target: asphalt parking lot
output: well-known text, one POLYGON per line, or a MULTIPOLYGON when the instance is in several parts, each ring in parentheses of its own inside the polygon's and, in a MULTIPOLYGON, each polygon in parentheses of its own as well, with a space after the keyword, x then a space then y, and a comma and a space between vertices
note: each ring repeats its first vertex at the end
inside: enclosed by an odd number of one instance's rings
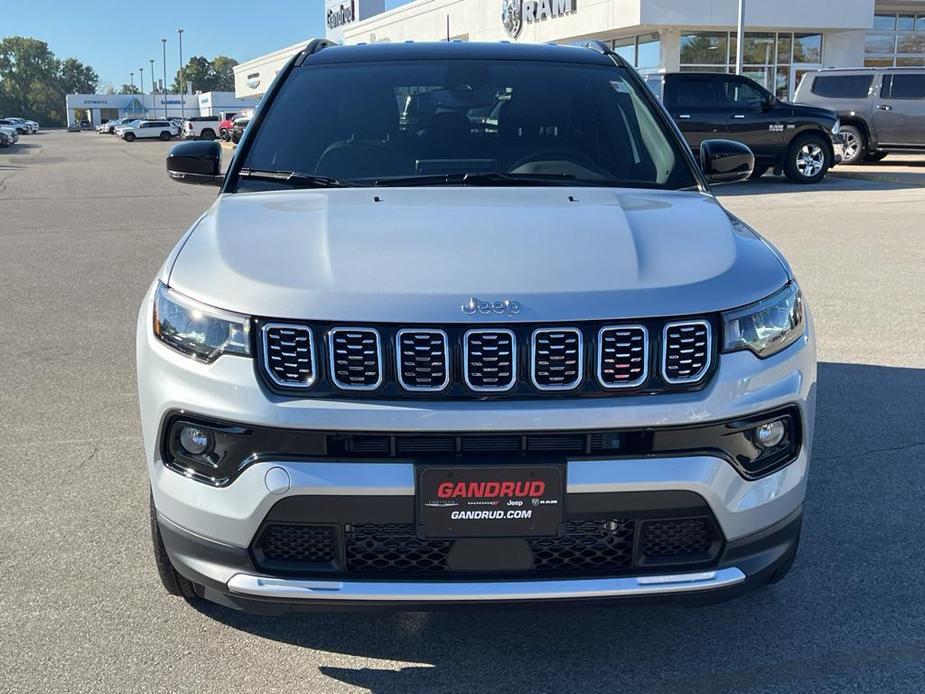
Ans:
POLYGON ((179 691, 436 691, 725 692, 862 691, 920 692, 925 690, 925 543, 925 433, 925 165, 889 157, 881 166, 833 175, 820 186, 803 188, 772 178, 722 189, 723 203, 779 245, 792 263, 815 314, 820 364, 817 430, 801 551, 792 575, 780 585, 726 604, 704 608, 489 609, 384 615, 324 614, 261 619, 210 605, 196 609, 161 590, 149 552, 147 494, 134 381, 134 324, 142 294, 178 237, 212 201, 216 189, 175 184, 164 175, 165 142, 125 142, 93 133, 44 132, 0 154, 0 692, 179 691))

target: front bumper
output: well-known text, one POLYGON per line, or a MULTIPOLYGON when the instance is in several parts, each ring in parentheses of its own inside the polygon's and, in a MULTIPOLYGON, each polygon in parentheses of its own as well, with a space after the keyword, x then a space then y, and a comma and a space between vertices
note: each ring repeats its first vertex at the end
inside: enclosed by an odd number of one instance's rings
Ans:
POLYGON ((812 321, 808 316, 806 337, 779 354, 761 361, 746 351, 723 355, 709 386, 698 392, 574 400, 457 402, 316 400, 272 395, 261 386, 250 359, 226 355, 209 366, 194 362, 163 345, 151 335, 150 302, 146 301, 139 317, 137 352, 140 400, 146 457, 153 495, 168 552, 181 574, 207 587, 207 596, 238 603, 243 599, 334 604, 341 602, 381 603, 580 599, 586 597, 643 597, 673 593, 712 593, 754 584, 780 560, 792 542, 777 542, 774 551, 753 562, 732 558, 736 548, 800 513, 805 492, 814 423, 816 367, 812 321), (250 465, 227 488, 210 487, 165 467, 159 443, 160 427, 169 413, 180 411, 231 422, 303 430, 421 432, 593 430, 663 426, 730 420, 790 405, 798 407, 803 426, 801 451, 793 463, 761 479, 747 481, 726 459, 704 454, 610 459, 572 459, 566 461, 567 495, 587 499, 630 492, 689 492, 703 500, 725 540, 723 554, 703 570, 657 574, 557 581, 485 581, 441 582, 422 597, 418 580, 411 589, 398 582, 319 580, 265 575, 252 562, 249 548, 274 505, 291 497, 325 499, 352 498, 374 504, 383 497, 412 500, 415 492, 415 463, 390 460, 263 459, 250 465))

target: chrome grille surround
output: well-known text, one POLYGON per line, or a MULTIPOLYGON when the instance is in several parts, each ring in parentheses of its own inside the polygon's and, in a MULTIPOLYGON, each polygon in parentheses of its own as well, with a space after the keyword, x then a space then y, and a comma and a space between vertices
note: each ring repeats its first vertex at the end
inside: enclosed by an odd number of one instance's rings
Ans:
MULTIPOLYGON (((712 357, 712 332, 710 323, 705 320, 671 321, 664 326, 662 335, 661 358, 661 377, 667 383, 673 385, 681 385, 695 383, 701 380, 710 369, 712 357), (679 376, 672 376, 669 370, 679 368, 669 363, 678 360, 679 355, 669 354, 682 349, 681 344, 682 340, 694 339, 693 347, 687 347, 688 350, 695 350, 690 358, 696 367, 689 373, 683 373, 679 376), (698 340, 702 340, 702 344, 698 345, 698 340)), ((678 371, 683 372, 685 367, 681 367, 678 371)))
POLYGON ((261 333, 264 369, 273 382, 281 386, 293 388, 309 388, 317 381, 318 372, 313 329, 306 325, 286 323, 267 323, 261 326, 261 333), (292 336, 292 345, 273 344, 273 334, 279 334, 278 341, 282 341, 289 332, 292 336), (308 376, 304 379, 283 377, 288 375, 287 370, 291 373, 293 369, 299 374, 307 369, 308 376), (288 353, 283 351, 283 347, 290 347, 294 352, 288 353), (287 356, 295 362, 282 362, 287 356), (298 344, 303 340, 307 340, 307 345, 298 344))
POLYGON ((570 390, 578 386, 583 380, 584 372, 583 336, 580 329, 569 327, 560 328, 541 328, 534 330, 531 336, 530 380, 535 388, 545 391, 570 390), (561 377, 552 374, 562 372, 562 382, 555 382, 561 377), (551 344, 553 339, 561 341, 555 345, 551 344), (574 335, 574 340, 568 340, 567 335, 574 335), (569 380, 563 380, 573 373, 574 377, 569 380))
POLYGON ((336 387, 343 390, 358 390, 367 391, 376 390, 383 383, 383 366, 381 336, 377 329, 366 327, 333 327, 328 334, 328 342, 330 377, 336 387), (351 378, 346 372, 348 368, 354 370, 361 367, 348 367, 344 359, 351 358, 355 361, 357 357, 364 360, 362 367, 368 370, 355 381, 343 380, 340 376, 351 378), (345 343, 347 339, 353 340, 360 339, 364 340, 373 337, 374 348, 360 346, 358 355, 356 346, 345 343), (369 377, 373 364, 375 369, 373 381, 369 377), (355 354, 347 358, 348 350, 355 354), (374 356, 374 361, 370 358, 374 356))
MULTIPOLYGON (((467 330, 463 336, 463 376, 466 386, 474 392, 505 392, 512 389, 517 381, 518 364, 517 359, 517 336, 512 330, 505 328, 477 328, 467 330), (473 382, 471 368, 474 361, 473 356, 477 359, 480 368, 484 357, 481 344, 475 350, 470 343, 474 336, 500 336, 508 337, 511 352, 507 367, 510 372, 509 380, 495 385, 486 385, 473 382)), ((503 367, 492 366, 487 368, 504 372, 503 367)), ((484 374, 475 377, 484 380, 484 374)))
MULTIPOLYGON (((601 327, 598 333, 598 341, 596 374, 599 385, 606 389, 616 389, 636 387, 643 384, 647 379, 649 374, 649 338, 648 330, 644 325, 634 324, 616 324, 601 327), (640 361, 641 373, 637 378, 625 381, 615 380, 609 380, 605 378, 607 357, 605 353, 608 350, 614 351, 613 359, 623 357, 631 361, 636 360, 640 361), (625 336, 629 343, 621 342, 614 344, 609 344, 624 336, 619 333, 631 333, 625 336), (633 344, 637 337, 641 338, 641 347, 633 344), (641 352, 637 358, 632 355, 635 351, 641 352), (607 335, 614 332, 617 335, 607 335), (625 351, 615 351, 621 349, 625 351)), ((629 368, 630 374, 634 373, 634 368, 631 364, 629 368)), ((615 363, 612 371, 617 367, 615 363)))
MULTIPOLYGON (((397 331, 395 341, 396 363, 396 378, 403 389, 415 392, 437 392, 445 389, 450 384, 450 352, 448 335, 444 330, 424 328, 405 328, 397 331), (420 360, 426 356, 414 357, 422 365, 415 367, 415 372, 425 368, 430 374, 439 373, 442 369, 442 379, 434 384, 419 384, 406 381, 406 359, 411 356, 405 351, 409 346, 414 350, 420 352, 427 352, 425 362, 420 360), (408 344, 408 341, 419 342, 419 337, 430 337, 430 348, 421 349, 420 345, 408 344), (434 349, 434 336, 441 338, 439 349, 434 349)), ((427 378, 427 376, 413 378, 427 378)))

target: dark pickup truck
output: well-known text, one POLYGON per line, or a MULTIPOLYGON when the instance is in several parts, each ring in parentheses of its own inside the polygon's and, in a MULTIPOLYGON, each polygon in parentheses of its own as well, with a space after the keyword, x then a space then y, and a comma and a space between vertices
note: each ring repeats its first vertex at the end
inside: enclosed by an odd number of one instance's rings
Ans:
POLYGON ((696 155, 703 140, 722 138, 735 140, 747 145, 754 153, 756 161, 753 177, 759 177, 770 169, 796 183, 815 183, 822 179, 830 168, 841 160, 841 140, 838 114, 827 109, 793 104, 781 101, 751 79, 733 74, 684 72, 659 75, 649 79, 649 84, 673 117, 689 145, 696 155))

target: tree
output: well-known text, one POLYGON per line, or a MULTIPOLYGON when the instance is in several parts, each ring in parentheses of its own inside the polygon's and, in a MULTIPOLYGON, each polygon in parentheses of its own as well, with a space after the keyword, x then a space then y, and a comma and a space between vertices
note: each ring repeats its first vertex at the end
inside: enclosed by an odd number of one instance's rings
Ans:
POLYGON ((232 58, 225 56, 218 56, 211 61, 202 56, 193 56, 178 74, 170 90, 179 93, 181 88, 204 92, 213 91, 234 91, 234 76, 233 69, 238 63, 232 58), (183 79, 182 86, 180 82, 181 71, 183 79))
POLYGON ((61 62, 59 70, 59 85, 66 95, 75 93, 90 94, 96 93, 99 86, 99 77, 92 67, 86 66, 74 58, 68 58, 61 62))
POLYGON ((0 40, 0 112, 36 119, 46 125, 64 125, 67 121, 65 109, 65 96, 70 93, 95 93, 100 79, 94 70, 73 57, 59 61, 45 42, 30 37, 12 36, 0 40))
POLYGON ((141 91, 138 86, 133 85, 129 84, 123 84, 118 92, 121 94, 141 94, 141 91))

